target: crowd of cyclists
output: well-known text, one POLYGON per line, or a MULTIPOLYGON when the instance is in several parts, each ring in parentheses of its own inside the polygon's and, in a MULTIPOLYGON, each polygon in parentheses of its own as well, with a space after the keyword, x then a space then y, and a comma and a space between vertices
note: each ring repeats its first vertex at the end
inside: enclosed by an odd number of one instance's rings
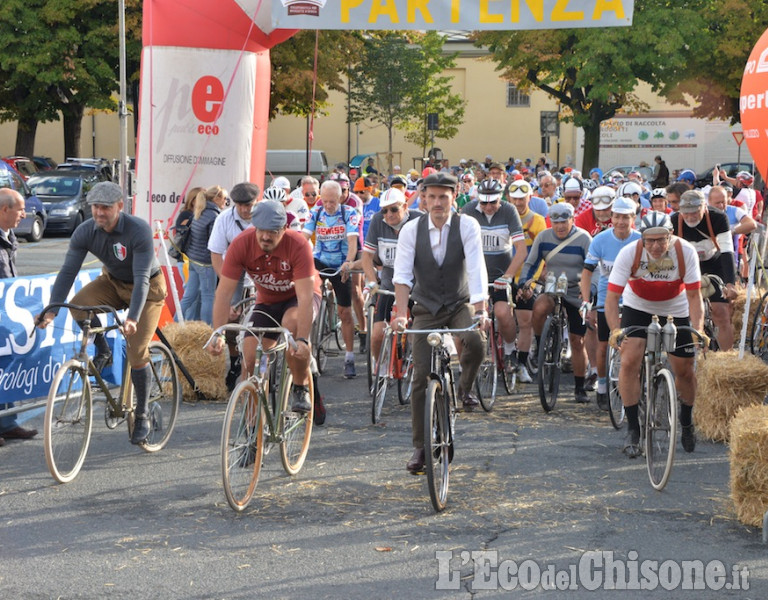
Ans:
MULTIPOLYGON (((650 323, 652 315, 672 315, 677 323, 703 331, 702 274, 721 282, 708 301, 721 348, 732 348, 731 305, 744 260, 744 240, 762 218, 763 200, 747 171, 730 178, 716 167, 711 186, 695 190, 695 175, 685 169, 666 187, 652 188, 639 172, 603 174, 595 168, 586 177, 574 170, 550 173, 543 158, 534 168, 514 163, 502 165, 487 157, 484 164, 437 164, 403 174, 398 166, 388 177, 379 173, 369 161, 360 176, 339 164, 322 184, 312 176, 303 177, 294 189, 285 177, 275 177, 264 191, 253 183, 237 183, 230 192, 218 186, 195 190, 186 220, 191 229, 193 264, 182 306, 215 328, 241 317, 233 307, 242 297, 244 281, 253 287, 258 305, 252 324, 262 327, 278 323, 290 329, 299 346, 289 352, 288 362, 293 372, 292 410, 305 413, 311 409, 310 376, 314 380, 315 424, 324 424, 325 412, 316 372, 311 366, 311 328, 321 300, 321 275, 334 290, 344 348, 343 377, 357 377, 355 336, 363 353, 370 341, 373 357, 379 356, 385 321, 403 330, 410 314, 425 323, 455 323, 474 318, 487 330, 487 309, 492 308, 504 346, 504 368, 525 385, 533 381, 544 322, 555 306, 546 287, 562 283, 575 403, 588 404, 593 391, 598 408, 609 410, 605 352, 621 328, 650 323), (368 331, 363 302, 374 293, 377 300, 372 331, 368 331)), ((632 458, 640 453, 637 405, 643 333, 632 334, 622 343, 619 388, 629 424, 623 451, 632 458)), ((693 372, 694 340, 682 334, 670 359, 681 403, 682 448, 691 453, 696 445, 691 413, 697 392, 693 372)), ((462 367, 459 394, 465 411, 479 405, 471 382, 483 357, 483 342, 473 334, 456 341, 462 367)), ((236 340, 223 337, 209 347, 214 354, 228 350, 230 367, 225 379, 230 390, 254 368, 252 348, 246 346, 242 362, 236 340)), ((423 370, 421 340, 414 340, 414 453, 407 470, 418 473, 423 463, 423 442, 417 428, 423 370)), ((154 275, 152 262, 147 269, 117 278, 140 282, 143 290, 154 275)), ((107 363, 106 349, 100 349, 97 364, 107 363)), ((120 219, 112 236, 121 235, 120 219)), ((144 308, 130 305, 137 316, 144 308)), ((133 369, 144 366, 138 357, 133 369)))

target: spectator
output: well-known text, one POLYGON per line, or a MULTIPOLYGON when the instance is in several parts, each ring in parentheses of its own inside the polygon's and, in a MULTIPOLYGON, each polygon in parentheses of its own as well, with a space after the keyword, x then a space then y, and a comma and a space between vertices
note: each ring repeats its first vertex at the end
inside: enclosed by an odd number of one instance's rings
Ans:
POLYGON ((185 292, 181 302, 181 307, 185 320, 200 320, 212 324, 213 304, 217 279, 208 244, 216 218, 229 201, 227 191, 219 186, 213 186, 199 193, 195 200, 194 213, 187 252, 190 262, 189 278, 185 287, 185 292))
MULTIPOLYGON (((16 191, 8 188, 1 188, 0 193, 0 278, 9 278, 18 276, 15 263, 18 245, 15 235, 12 229, 18 226, 25 215, 25 201, 22 195, 16 191)), ((23 440, 30 439, 38 433, 36 429, 25 429, 18 425, 16 414, 0 418, 0 446, 4 445, 6 439, 18 439, 23 440)), ((14 406, 12 402, 5 404, 0 404, 0 411, 14 406)))
POLYGON ((652 188, 659 188, 669 186, 669 170, 665 162, 659 154, 654 158, 655 164, 653 172, 653 180, 651 184, 652 188))

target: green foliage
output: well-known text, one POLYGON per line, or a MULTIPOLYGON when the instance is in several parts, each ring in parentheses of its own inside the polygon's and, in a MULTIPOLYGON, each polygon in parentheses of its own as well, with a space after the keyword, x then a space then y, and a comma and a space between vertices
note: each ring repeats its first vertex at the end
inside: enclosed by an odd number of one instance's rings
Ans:
POLYGON ((456 135, 464 113, 464 101, 460 96, 451 93, 451 77, 445 75, 445 71, 453 67, 455 56, 443 56, 442 49, 444 38, 433 32, 422 35, 410 34, 410 38, 399 32, 381 32, 366 37, 360 67, 350 71, 350 96, 349 122, 372 121, 387 127, 389 143, 388 152, 392 156, 393 130, 397 128, 406 131, 406 138, 426 148, 431 133, 426 131, 427 113, 434 112, 439 113, 440 129, 435 136, 446 140, 456 135))

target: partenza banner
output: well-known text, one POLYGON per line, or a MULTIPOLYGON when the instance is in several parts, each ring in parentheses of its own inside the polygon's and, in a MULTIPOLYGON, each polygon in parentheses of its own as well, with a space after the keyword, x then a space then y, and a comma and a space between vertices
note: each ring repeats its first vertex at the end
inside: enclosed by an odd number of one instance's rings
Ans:
POLYGON ((634 0, 272 0, 272 25, 276 28, 386 30, 390 29, 413 30, 527 30, 627 26, 632 24, 634 0))

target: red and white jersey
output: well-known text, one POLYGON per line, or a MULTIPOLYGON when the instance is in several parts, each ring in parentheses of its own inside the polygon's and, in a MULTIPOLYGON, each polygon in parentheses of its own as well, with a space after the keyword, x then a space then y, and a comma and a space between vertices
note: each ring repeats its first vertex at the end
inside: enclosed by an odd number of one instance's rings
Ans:
POLYGON ((624 305, 639 311, 662 316, 685 317, 689 316, 689 305, 685 290, 701 289, 701 273, 696 251, 691 244, 672 235, 668 251, 662 259, 653 262, 644 247, 641 252, 639 266, 635 272, 631 273, 635 260, 637 245, 643 243, 641 239, 624 247, 617 256, 609 277, 608 290, 622 295, 624 305), (684 276, 681 278, 678 262, 679 253, 673 247, 676 242, 680 244, 681 252, 684 262, 684 276))

